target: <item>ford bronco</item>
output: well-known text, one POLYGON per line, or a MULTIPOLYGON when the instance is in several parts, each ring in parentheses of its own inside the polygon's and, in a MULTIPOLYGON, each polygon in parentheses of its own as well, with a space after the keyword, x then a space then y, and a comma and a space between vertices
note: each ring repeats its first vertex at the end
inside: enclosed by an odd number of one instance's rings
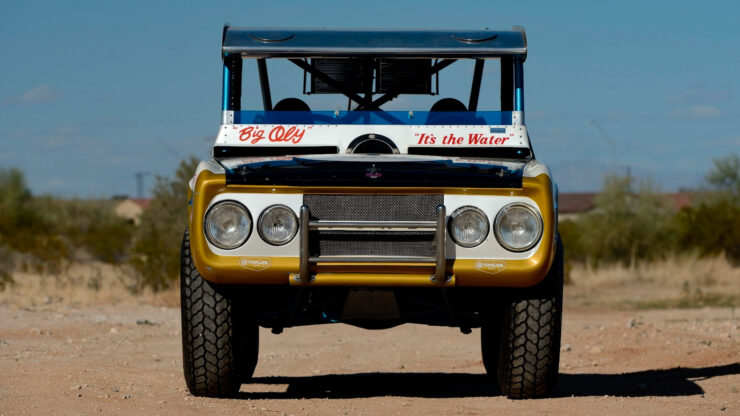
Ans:
POLYGON ((192 395, 232 397, 251 376, 258 360, 259 326, 277 333, 293 326, 342 323, 369 329, 383 329, 406 323, 459 327, 463 334, 480 327, 483 365, 502 393, 513 398, 539 397, 552 389, 558 372, 562 308, 563 250, 557 231, 557 188, 547 167, 536 160, 525 123, 523 65, 528 52, 524 29, 471 31, 276 29, 224 27, 222 43, 223 74, 222 117, 211 160, 201 161, 189 186, 189 225, 182 242, 181 275, 182 335, 185 379, 192 395), (278 79, 268 77, 268 63, 275 68, 278 63, 299 73, 293 80, 278 71, 278 79), (455 67, 468 68, 461 76, 440 77, 455 67), (242 110, 242 101, 261 103, 261 110, 242 110), (254 83, 242 82, 250 69, 256 74, 254 83), (427 108, 411 102, 418 98, 432 100, 427 108), (447 96, 439 99, 441 78, 447 96), (274 93, 294 95, 275 100, 274 93), (324 109, 308 106, 311 98, 324 109), (479 102, 495 108, 481 111, 479 102))

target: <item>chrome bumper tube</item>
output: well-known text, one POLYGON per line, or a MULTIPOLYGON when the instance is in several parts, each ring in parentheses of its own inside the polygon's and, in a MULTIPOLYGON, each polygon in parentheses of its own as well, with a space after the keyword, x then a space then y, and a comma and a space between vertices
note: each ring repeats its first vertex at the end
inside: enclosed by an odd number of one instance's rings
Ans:
POLYGON ((300 258, 299 273, 294 278, 301 283, 307 284, 314 280, 310 272, 310 264, 323 263, 430 263, 435 264, 435 274, 430 276, 430 281, 441 285, 447 283, 449 279, 446 273, 446 253, 445 249, 446 227, 446 209, 443 204, 436 208, 437 217, 436 221, 402 222, 368 222, 346 221, 310 221, 310 209, 304 204, 300 209, 300 243, 299 254, 300 258), (435 242, 436 248, 434 257, 421 257, 379 256, 368 257, 356 256, 321 256, 311 257, 309 253, 309 230, 336 230, 338 229, 351 230, 400 231, 409 229, 435 231, 435 242))

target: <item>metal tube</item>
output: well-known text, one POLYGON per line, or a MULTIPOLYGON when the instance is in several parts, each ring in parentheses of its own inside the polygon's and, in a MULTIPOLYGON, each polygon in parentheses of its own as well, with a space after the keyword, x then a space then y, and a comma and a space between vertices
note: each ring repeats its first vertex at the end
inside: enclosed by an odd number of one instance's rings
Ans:
POLYGON ((436 246, 436 267, 435 274, 432 278, 433 282, 439 284, 443 284, 447 282, 446 269, 446 243, 445 239, 446 233, 446 208, 443 204, 437 207, 437 230, 435 238, 436 246))
POLYGON ((288 59, 293 63, 312 75, 320 79, 328 85, 362 106, 368 103, 361 97, 347 88, 343 85, 324 73, 305 62, 299 59, 288 59))
POLYGON ((241 87, 242 65, 242 56, 225 54, 223 58, 224 71, 223 89, 223 93, 222 111, 239 111, 241 108, 241 87))
POLYGON ((434 263, 437 259, 434 257, 377 257, 378 256, 370 257, 353 257, 349 256, 345 257, 335 256, 337 257, 329 256, 325 257, 321 256, 308 258, 310 263, 434 263))
POLYGON ((473 78, 470 95, 468 109, 470 111, 476 111, 478 103, 479 97, 484 64, 485 61, 482 59, 476 59, 473 78))
POLYGON ((305 284, 310 282, 311 280, 309 264, 310 261, 309 256, 309 234, 310 212, 307 206, 303 205, 300 209, 300 232, 299 257, 300 261, 299 268, 299 278, 301 282, 305 284))
POLYGON ((322 229, 340 228, 363 229, 371 228, 396 229, 421 229, 436 230, 437 226, 437 221, 410 222, 392 221, 366 222, 349 221, 310 221, 309 228, 313 230, 322 229))
POLYGON ((228 97, 230 89, 229 87, 230 81, 229 64, 228 66, 227 56, 224 56, 223 67, 223 76, 222 99, 222 111, 229 111, 228 104, 229 101, 228 97))
POLYGON ((266 64, 265 58, 257 59, 258 68, 261 90, 262 94, 263 106, 265 111, 272 111, 271 94, 270 90, 269 79, 266 64))
POLYGON ((501 57, 501 71, 500 91, 501 111, 508 112, 513 111, 514 107, 513 97, 514 97, 514 73, 513 57, 501 57))
POLYGON ((523 61, 520 57, 515 60, 515 111, 524 111, 524 92, 523 69, 523 61))

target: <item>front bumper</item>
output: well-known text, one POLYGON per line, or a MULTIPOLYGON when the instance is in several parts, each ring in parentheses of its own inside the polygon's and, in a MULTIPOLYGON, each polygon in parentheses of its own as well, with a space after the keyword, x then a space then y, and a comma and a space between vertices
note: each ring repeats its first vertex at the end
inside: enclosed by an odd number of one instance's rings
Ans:
POLYGON ((529 198, 536 203, 543 218, 544 228, 541 243, 532 255, 524 259, 486 258, 449 258, 454 255, 446 251, 446 206, 437 207, 437 220, 402 224, 329 222, 310 220, 309 207, 303 206, 300 211, 300 230, 296 238, 300 239, 299 255, 295 257, 275 256, 261 256, 251 257, 219 255, 211 250, 203 234, 203 216, 213 198, 222 193, 360 193, 369 192, 361 188, 265 186, 227 185, 224 175, 204 171, 199 174, 195 184, 190 215, 192 256, 198 270, 205 279, 215 283, 230 284, 282 284, 318 286, 444 287, 451 286, 508 287, 528 287, 539 283, 546 275, 552 263, 555 250, 555 216, 551 183, 549 176, 542 174, 534 178, 522 178, 522 188, 489 189, 469 188, 373 188, 371 192, 406 193, 440 193, 462 195, 491 195, 529 198), (378 228, 391 229, 395 227, 435 230, 435 256, 423 257, 393 257, 309 256, 309 230, 328 229, 339 226, 346 229, 378 228))

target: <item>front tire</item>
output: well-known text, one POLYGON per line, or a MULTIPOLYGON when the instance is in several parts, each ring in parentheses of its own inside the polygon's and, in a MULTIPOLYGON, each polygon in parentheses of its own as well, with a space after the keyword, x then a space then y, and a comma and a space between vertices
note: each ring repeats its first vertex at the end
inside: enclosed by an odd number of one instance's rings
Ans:
POLYGON ((562 317, 563 283, 563 246, 558 238, 555 258, 546 278, 537 286, 526 291, 523 295, 508 301, 505 305, 501 333, 498 369, 498 380, 501 392, 510 398, 521 399, 539 397, 548 393, 554 388, 559 366, 562 317))
POLYGON ((207 281, 199 274, 192 261, 189 234, 187 230, 182 241, 180 279, 181 287, 181 307, 183 364, 186 382, 190 393, 196 396, 217 397, 232 397, 238 393, 241 383, 251 377, 257 362, 259 337, 258 326, 248 315, 241 313, 237 302, 221 293, 218 286, 207 281))

